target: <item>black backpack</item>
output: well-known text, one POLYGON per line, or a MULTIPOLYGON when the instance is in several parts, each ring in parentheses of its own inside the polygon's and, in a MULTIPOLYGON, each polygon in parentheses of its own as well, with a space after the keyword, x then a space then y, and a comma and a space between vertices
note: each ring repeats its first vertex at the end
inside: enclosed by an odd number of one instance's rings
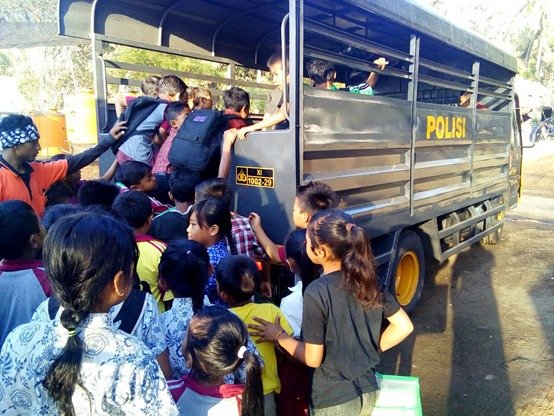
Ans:
POLYGON ((210 176, 217 175, 219 164, 222 140, 224 133, 228 128, 228 122, 232 119, 240 117, 238 115, 228 114, 224 114, 220 111, 208 109, 206 110, 194 110, 187 117, 178 131, 173 142, 167 158, 173 167, 180 169, 184 169, 210 176))
MULTIPOLYGON (((113 320, 113 322, 121 322, 118 329, 127 333, 130 334, 135 327, 142 311, 146 295, 145 292, 137 290, 132 290, 127 298, 124 302, 119 312, 113 320)), ((50 319, 54 319, 60 307, 59 301, 52 295, 48 300, 48 312, 50 319)))
POLYGON ((129 138, 136 134, 151 135, 157 132, 160 123, 152 129, 140 129, 141 124, 151 115, 160 104, 167 104, 167 101, 161 100, 161 99, 149 96, 141 96, 132 100, 123 113, 119 116, 118 121, 127 121, 126 125, 127 129, 123 137, 115 142, 111 147, 112 150, 115 154, 121 145, 129 138))

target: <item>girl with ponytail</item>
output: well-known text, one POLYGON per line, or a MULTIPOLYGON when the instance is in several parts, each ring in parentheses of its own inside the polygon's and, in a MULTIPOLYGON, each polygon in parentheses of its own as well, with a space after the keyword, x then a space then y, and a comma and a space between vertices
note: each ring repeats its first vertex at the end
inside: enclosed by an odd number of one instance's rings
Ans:
POLYGON ((132 229, 108 214, 84 212, 69 216, 53 225, 45 240, 43 254, 45 268, 56 297, 64 308, 59 317, 46 322, 36 321, 18 327, 7 337, 0 354, 0 414, 83 415, 138 414, 151 415, 177 415, 177 410, 169 393, 165 379, 152 353, 144 344, 128 334, 114 329, 108 311, 115 305, 123 302, 131 291, 133 271, 138 256, 132 229))
POLYGON ((306 289, 304 295, 302 328, 303 342, 298 341, 285 333, 278 322, 274 323, 258 318, 253 318, 261 325, 248 325, 253 331, 252 336, 258 336, 267 341, 273 341, 298 360, 314 368, 311 383, 310 414, 319 416, 340 414, 357 415, 370 415, 375 403, 377 385, 373 369, 379 362, 379 353, 398 344, 412 332, 413 326, 409 318, 389 292, 380 293, 375 264, 368 237, 362 229, 356 225, 350 216, 339 210, 324 210, 314 215, 309 223, 306 236, 306 250, 311 261, 323 268, 323 276, 311 283, 306 289), (381 335, 380 331, 383 318, 389 320, 389 325, 381 335))
POLYGON ((264 416, 264 402, 261 375, 261 366, 255 355, 247 349, 248 334, 245 324, 235 315, 222 307, 212 306, 204 308, 194 316, 190 322, 186 337, 183 342, 183 352, 191 371, 179 380, 169 382, 170 389, 181 415, 240 416, 264 416), (237 370, 241 364, 246 368, 246 379, 244 384, 225 384, 224 380, 225 376, 237 370))

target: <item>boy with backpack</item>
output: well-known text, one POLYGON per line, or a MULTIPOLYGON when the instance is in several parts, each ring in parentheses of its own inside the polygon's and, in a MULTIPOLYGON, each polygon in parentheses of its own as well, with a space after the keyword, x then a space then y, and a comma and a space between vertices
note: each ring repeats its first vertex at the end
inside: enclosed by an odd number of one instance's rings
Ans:
POLYGON ((116 160, 120 165, 124 162, 130 160, 138 161, 151 165, 153 160, 153 144, 159 145, 163 144, 163 139, 158 135, 160 126, 164 120, 164 116, 167 105, 171 102, 176 101, 186 102, 186 85, 179 77, 172 75, 166 75, 160 81, 158 87, 158 97, 144 96, 133 99, 119 120, 127 120, 127 131, 122 139, 112 148, 116 155, 116 160))
POLYGON ((222 112, 209 109, 198 109, 190 113, 177 133, 168 157, 171 164, 175 167, 199 173, 205 179, 227 176, 230 168, 231 149, 236 137, 237 129, 247 124, 245 120, 248 116, 250 103, 249 94, 241 88, 234 87, 225 92, 224 97, 225 110, 222 112))

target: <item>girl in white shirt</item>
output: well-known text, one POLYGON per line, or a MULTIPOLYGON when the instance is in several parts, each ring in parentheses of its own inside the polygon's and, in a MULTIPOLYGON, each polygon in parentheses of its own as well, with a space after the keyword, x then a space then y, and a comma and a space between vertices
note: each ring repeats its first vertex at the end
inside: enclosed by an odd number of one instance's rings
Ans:
POLYGON ((51 228, 45 241, 43 253, 45 269, 51 281, 54 293, 64 309, 60 316, 48 322, 33 322, 18 327, 8 337, 0 353, 0 414, 83 415, 140 414, 145 415, 177 415, 177 410, 169 393, 165 379, 151 351, 141 342, 130 335, 115 329, 108 313, 111 307, 123 301, 131 290, 134 264, 138 255, 132 229, 110 215, 96 212, 71 215, 51 228))

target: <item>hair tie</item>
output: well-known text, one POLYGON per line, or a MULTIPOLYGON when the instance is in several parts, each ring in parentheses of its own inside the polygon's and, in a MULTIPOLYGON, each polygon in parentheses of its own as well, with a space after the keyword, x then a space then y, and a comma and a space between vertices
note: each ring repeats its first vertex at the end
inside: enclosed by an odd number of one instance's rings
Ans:
POLYGON ((354 223, 347 223, 346 226, 345 225, 347 231, 350 232, 351 230, 355 225, 354 223))
POLYGON ((237 353, 237 357, 240 359, 242 359, 244 358, 244 354, 247 350, 248 349, 244 346, 241 346, 238 351, 237 353))
POLYGON ((71 337, 75 336, 77 332, 76 329, 75 327, 74 329, 66 331, 68 332, 68 336, 71 337))

